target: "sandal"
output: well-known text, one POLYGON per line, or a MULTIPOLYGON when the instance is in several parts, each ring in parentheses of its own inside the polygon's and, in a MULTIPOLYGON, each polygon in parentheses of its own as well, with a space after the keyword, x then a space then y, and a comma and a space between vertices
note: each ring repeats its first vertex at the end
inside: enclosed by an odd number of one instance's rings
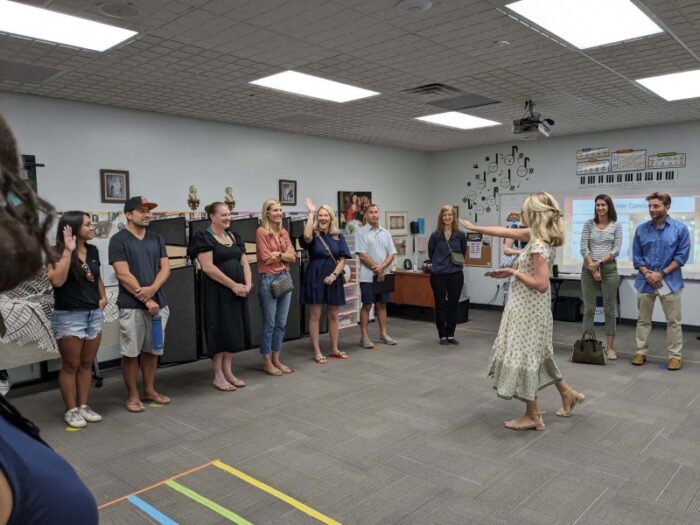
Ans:
POLYGON ((135 402, 131 402, 129 400, 125 401, 124 405, 127 411, 133 413, 140 413, 145 411, 145 408, 143 404, 139 401, 135 402))
POLYGON ((325 356, 322 355, 318 357, 313 357, 313 359, 316 363, 321 364, 326 364, 327 362, 327 360, 325 356))
POLYGON ((329 356, 329 357, 339 359, 347 359, 349 358, 348 354, 342 351, 337 352, 339 353, 331 353, 329 356))
POLYGON ((158 405, 167 405, 171 403, 171 399, 169 397, 159 394, 155 395, 157 396, 152 397, 144 398, 145 401, 148 401, 154 403, 158 405))
POLYGON ((231 381, 231 384, 238 388, 244 388, 246 385, 245 381, 241 379, 237 378, 236 378, 231 381))
POLYGON ((530 430, 545 431, 545 425, 543 420, 541 416, 542 414, 541 412, 534 414, 525 414, 528 416, 535 416, 536 418, 535 422, 527 424, 517 424, 516 422, 517 418, 513 420, 505 421, 504 424, 505 427, 512 430, 530 430))
POLYGON ((572 389, 571 389, 565 394, 565 398, 566 397, 572 396, 571 406, 567 409, 563 406, 556 411, 556 415, 560 417, 570 417, 574 409, 577 404, 582 404, 585 400, 585 395, 572 389))
POLYGON ((227 382, 225 383, 218 384, 215 382, 213 382, 213 386, 218 390, 226 392, 236 391, 237 387, 227 382))
POLYGON ((277 368, 284 374, 288 374, 293 373, 293 369, 285 365, 282 365, 282 364, 277 368))
POLYGON ((263 368, 262 367, 262 371, 270 375, 275 376, 281 376, 283 372, 279 369, 275 367, 271 368, 273 369, 263 368))

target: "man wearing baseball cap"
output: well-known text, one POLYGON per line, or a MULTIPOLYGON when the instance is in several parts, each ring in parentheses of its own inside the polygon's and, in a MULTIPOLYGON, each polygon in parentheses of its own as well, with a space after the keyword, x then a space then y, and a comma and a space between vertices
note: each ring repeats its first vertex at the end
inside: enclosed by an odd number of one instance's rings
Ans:
POLYGON ((170 399, 155 390, 155 376, 159 357, 163 352, 162 345, 154 349, 153 332, 153 319, 160 315, 163 331, 167 322, 169 310, 161 288, 171 273, 164 240, 160 235, 147 230, 151 218, 150 211, 158 206, 141 195, 129 199, 123 208, 127 219, 127 226, 111 238, 109 245, 109 263, 113 266, 119 285, 118 305, 120 321, 120 343, 122 359, 122 370, 128 394, 125 406, 129 412, 143 412, 145 408, 140 398, 137 382, 140 354, 140 365, 143 379, 144 399, 160 404, 170 404, 170 399))

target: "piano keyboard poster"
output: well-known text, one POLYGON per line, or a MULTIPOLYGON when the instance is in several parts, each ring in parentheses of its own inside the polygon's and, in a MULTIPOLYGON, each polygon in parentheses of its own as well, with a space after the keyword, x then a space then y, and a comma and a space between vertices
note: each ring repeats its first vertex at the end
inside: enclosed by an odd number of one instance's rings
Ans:
POLYGON ((596 188, 614 188, 633 187, 652 184, 658 186, 678 184, 681 170, 686 167, 686 153, 668 152, 649 154, 643 149, 626 149, 612 150, 608 147, 578 149, 576 156, 576 175, 581 189, 596 188))

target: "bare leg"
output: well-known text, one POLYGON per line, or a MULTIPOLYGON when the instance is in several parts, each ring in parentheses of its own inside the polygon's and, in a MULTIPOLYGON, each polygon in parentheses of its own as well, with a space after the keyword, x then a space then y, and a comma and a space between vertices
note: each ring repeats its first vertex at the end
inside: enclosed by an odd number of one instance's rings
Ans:
POLYGON ((387 331, 388 327, 387 316, 387 311, 386 304, 380 303, 375 303, 375 312, 379 327, 380 337, 387 337, 388 335, 387 331))
POLYGON ((339 330, 339 326, 338 317, 339 307, 337 306, 328 305, 328 311, 329 333, 331 348, 331 354, 340 354, 340 350, 338 348, 339 330))
POLYGON ((535 400, 526 403, 526 407, 525 414, 518 418, 504 422, 505 426, 510 429, 517 430, 535 429, 536 430, 544 430, 545 428, 538 402, 535 400))
POLYGON ((562 407, 556 411, 556 415, 562 417, 569 417, 571 414, 576 404, 581 404, 585 399, 585 395, 575 390, 563 380, 562 380, 555 384, 558 390, 562 400, 562 407))
POLYGON ((77 377, 77 384, 78 406, 87 405, 89 391, 92 379, 92 367, 100 344, 101 336, 100 334, 96 338, 83 341, 82 350, 80 356, 80 366, 77 377))
POLYGON ((236 387, 243 387, 247 384, 241 379, 237 378, 233 373, 232 369, 232 365, 233 353, 227 352, 223 352, 222 370, 225 378, 227 382, 228 382, 236 387))
POLYGON ((168 404, 171 400, 166 396, 162 395, 157 392, 155 388, 155 378, 158 360, 158 356, 148 352, 142 352, 141 357, 141 369, 143 378, 144 394, 145 398, 160 404, 168 404))
POLYGON ((361 339, 365 340, 369 339, 368 330, 369 319, 369 315, 372 305, 362 305, 360 312, 360 321, 361 339))
POLYGON ((122 356, 121 367, 128 395, 127 403, 136 406, 141 406, 137 384, 138 368, 138 357, 130 357, 122 356))
POLYGON ((214 376, 213 384, 218 388, 222 390, 234 390, 233 386, 227 380, 224 374, 223 368, 224 352, 218 352, 220 353, 215 353, 211 359, 213 368, 214 376))
POLYGON ((66 409, 67 411, 77 407, 77 376, 80 363, 80 357, 83 340, 76 337, 66 337, 59 340, 58 345, 62 360, 62 366, 59 375, 59 385, 66 409))
POLYGON ((615 336, 613 335, 611 336, 607 336, 607 349, 609 350, 613 350, 614 352, 614 344, 615 336))
POLYGON ((320 340, 320 327, 321 305, 309 305, 309 333, 315 358, 316 359, 320 359, 324 356, 321 352, 319 340, 320 340))

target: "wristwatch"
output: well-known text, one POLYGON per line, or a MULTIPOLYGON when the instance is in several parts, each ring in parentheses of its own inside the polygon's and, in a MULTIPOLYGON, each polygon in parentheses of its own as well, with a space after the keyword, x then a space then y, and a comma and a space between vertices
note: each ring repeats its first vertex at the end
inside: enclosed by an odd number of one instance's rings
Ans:
POLYGON ((664 277, 667 276, 667 271, 666 273, 665 269, 662 269, 660 272, 664 277))

